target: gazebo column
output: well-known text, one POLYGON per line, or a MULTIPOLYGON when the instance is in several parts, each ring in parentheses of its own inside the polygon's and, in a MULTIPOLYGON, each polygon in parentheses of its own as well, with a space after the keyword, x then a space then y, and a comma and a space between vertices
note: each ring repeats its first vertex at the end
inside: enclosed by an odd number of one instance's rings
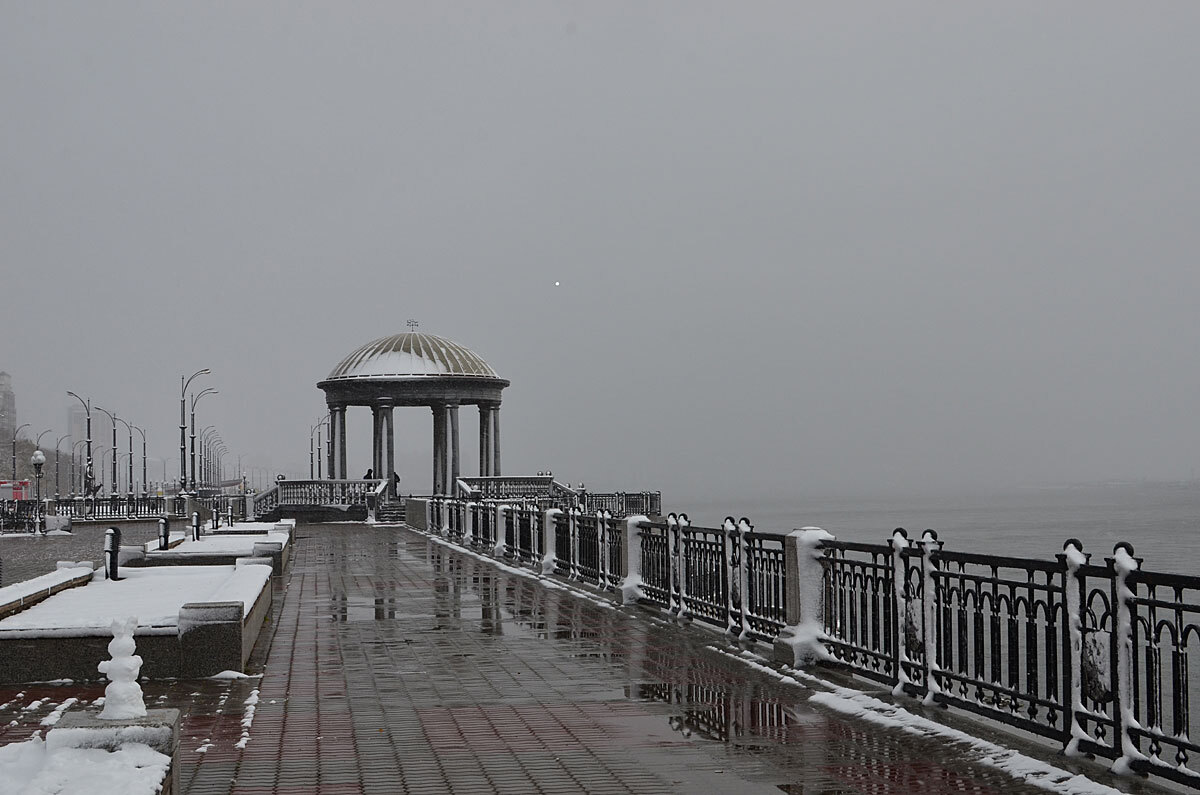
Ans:
POLYGON ((491 456, 490 437, 490 429, 491 407, 485 404, 479 404, 479 476, 487 476, 491 474, 490 460, 491 456))
POLYGON ((450 423, 450 490, 452 494, 456 492, 456 485, 460 475, 460 459, 459 406, 456 404, 448 406, 448 412, 450 423))
POLYGON ((346 419, 347 406, 341 406, 338 410, 335 416, 335 424, 337 428, 337 439, 336 456, 338 460, 337 473, 336 477, 342 479, 348 479, 347 464, 346 419))
POLYGON ((384 423, 386 427, 386 463, 384 474, 388 481, 386 493, 391 497, 395 497, 394 479, 395 465, 394 422, 394 407, 389 403, 382 406, 384 423))
POLYGON ((329 434, 327 458, 327 468, 328 478, 332 480, 340 478, 336 466, 340 435, 339 430, 338 416, 345 408, 335 405, 329 405, 329 434))
POLYGON ((500 407, 498 403, 492 409, 492 416, 490 421, 493 453, 493 462, 492 475, 497 476, 501 475, 500 417, 500 407))
POLYGON ((381 430, 383 418, 382 416, 383 412, 379 405, 371 405, 373 427, 372 434, 372 453, 371 466, 372 474, 378 477, 382 469, 381 430))
POLYGON ((433 495, 444 495, 444 468, 445 446, 445 415, 444 406, 435 403, 431 408, 433 415, 433 495))

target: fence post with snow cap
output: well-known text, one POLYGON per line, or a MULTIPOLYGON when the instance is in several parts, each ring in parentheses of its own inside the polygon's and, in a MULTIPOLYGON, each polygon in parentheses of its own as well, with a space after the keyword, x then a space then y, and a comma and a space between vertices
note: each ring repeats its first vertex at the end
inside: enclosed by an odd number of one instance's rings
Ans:
POLYGON ((785 558, 785 587, 786 625, 773 643, 773 660, 795 667, 805 667, 831 658, 824 642, 825 601, 826 596, 823 542, 836 540, 834 536, 819 527, 805 527, 791 532, 784 538, 785 558))
POLYGON ((626 517, 624 532, 625 556, 625 576, 619 591, 621 604, 635 604, 644 597, 642 586, 643 581, 642 572, 642 542, 641 538, 642 524, 650 521, 644 514, 626 517))
POLYGON ((492 554, 497 558, 503 558, 506 550, 506 520, 505 516, 507 511, 511 510, 511 506, 504 504, 497 504, 495 508, 495 532, 493 542, 492 554))
POLYGON ((938 640, 937 623, 938 587, 935 575, 940 566, 938 554, 944 546, 933 529, 926 529, 919 543, 922 550, 922 607, 921 635, 924 652, 924 669, 926 692, 924 703, 933 704, 941 691, 938 664, 938 640))
POLYGON ((540 570, 543 575, 553 574, 556 570, 558 557, 557 542, 557 525, 558 519, 563 513, 562 509, 552 508, 544 512, 543 519, 542 536, 543 540, 540 570))

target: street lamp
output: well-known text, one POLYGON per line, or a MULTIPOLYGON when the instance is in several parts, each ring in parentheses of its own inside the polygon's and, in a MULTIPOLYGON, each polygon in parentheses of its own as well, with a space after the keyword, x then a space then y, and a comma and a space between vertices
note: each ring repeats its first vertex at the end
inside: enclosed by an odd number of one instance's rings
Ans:
POLYGON ((35 496, 36 500, 35 515, 35 532, 42 532, 42 526, 41 517, 42 509, 40 491, 40 484, 42 476, 42 468, 46 460, 44 455, 40 449, 35 449, 30 461, 33 466, 35 472, 36 484, 35 496))
POLYGON ((331 416, 327 413, 324 417, 320 418, 316 424, 310 428, 310 479, 313 479, 314 473, 314 453, 313 438, 315 433, 316 440, 315 467, 316 479, 321 481, 322 477, 321 460, 323 455, 321 435, 321 430, 326 420, 331 416))
POLYGON ((134 484, 133 467, 134 460, 133 451, 133 426, 125 420, 118 417, 117 420, 123 424, 127 429, 128 443, 128 460, 127 483, 127 488, 129 499, 133 498, 135 488, 134 484))
POLYGON ((210 425, 203 428, 200 435, 201 443, 201 482, 211 484, 211 474, 212 470, 211 463, 212 456, 211 441, 218 435, 215 426, 210 425))
POLYGON ((195 413, 196 404, 205 396, 211 394, 219 394, 218 390, 211 388, 207 388, 197 395, 193 395, 191 399, 191 484, 193 491, 196 487, 196 467, 195 456, 196 452, 195 443, 196 438, 195 413))
POLYGON ((72 450, 70 470, 70 493, 73 498, 75 496, 77 487, 82 491, 84 486, 82 482, 76 478, 76 473, 78 458, 78 450, 79 446, 85 444, 89 440, 78 440, 72 446, 72 450))
MULTIPOLYGON (((187 452, 186 429, 186 396, 188 385, 197 376, 210 373, 209 369, 205 368, 197 371, 185 380, 181 375, 180 418, 180 470, 181 492, 187 492, 187 452)), ((194 441, 193 443, 193 455, 194 453, 194 441)))
POLYGON ((142 448, 143 475, 142 492, 143 497, 149 497, 148 485, 147 466, 147 458, 146 451, 147 443, 145 430, 140 427, 135 425, 133 429, 138 431, 142 438, 143 443, 142 448))
POLYGON ((92 446, 91 431, 90 398, 86 401, 75 393, 69 390, 67 394, 74 397, 84 405, 86 416, 86 465, 84 479, 84 497, 91 496, 90 492, 93 486, 92 480, 93 476, 92 446))
POLYGON ((35 449, 40 449, 40 441, 43 436, 48 433, 52 432, 52 429, 47 429, 38 434, 35 440, 35 449))
POLYGON ((118 474, 117 470, 118 464, 117 441, 117 419, 116 415, 101 407, 97 406, 97 410, 101 411, 109 417, 112 423, 112 459, 111 486, 111 496, 116 498, 118 490, 118 474))
POLYGON ((72 437, 69 433, 57 439, 55 446, 55 500, 58 501, 60 497, 60 446, 63 441, 72 437))
POLYGON ((12 478, 14 485, 17 479, 16 460, 16 443, 18 435, 22 429, 29 427, 29 423, 26 423, 15 429, 12 438, 12 478))

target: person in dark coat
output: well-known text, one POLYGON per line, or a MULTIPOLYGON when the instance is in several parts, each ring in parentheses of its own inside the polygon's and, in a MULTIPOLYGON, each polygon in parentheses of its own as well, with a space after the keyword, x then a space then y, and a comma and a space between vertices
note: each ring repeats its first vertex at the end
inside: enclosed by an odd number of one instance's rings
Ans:
POLYGON ((364 476, 364 480, 369 480, 374 479, 373 468, 369 468, 366 472, 364 476))

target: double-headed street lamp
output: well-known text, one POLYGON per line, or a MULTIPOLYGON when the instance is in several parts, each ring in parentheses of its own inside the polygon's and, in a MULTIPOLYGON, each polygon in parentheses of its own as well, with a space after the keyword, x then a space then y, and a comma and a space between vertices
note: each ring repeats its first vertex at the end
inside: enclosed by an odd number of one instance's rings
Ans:
POLYGON ((12 447, 12 481, 15 483, 17 479, 16 458, 16 445, 18 435, 22 429, 29 427, 30 423, 26 423, 16 428, 11 439, 12 447))
MULTIPOLYGON (((205 368, 197 371, 185 379, 181 375, 180 418, 180 468, 181 492, 185 492, 187 488, 187 454, 186 397, 188 385, 197 376, 210 373, 209 369, 205 368)), ((193 457, 194 455, 194 416, 193 418, 193 457)), ((194 480, 194 465, 193 467, 193 482, 194 480)))
POLYGON ((218 390, 211 388, 207 388, 198 394, 192 396, 191 402, 191 484, 193 491, 196 487, 196 463, 195 459, 196 451, 196 437, 195 414, 195 408, 200 399, 210 394, 219 394, 218 390))
POLYGON ((143 473, 142 492, 143 497, 149 497, 148 485, 147 466, 147 443, 145 429, 135 425, 131 427, 138 431, 141 436, 143 444, 142 447, 142 469, 143 473))
POLYGON ((211 485, 212 475, 212 449, 211 444, 213 439, 220 437, 215 427, 210 425, 203 428, 200 435, 201 441, 201 481, 211 485))
POLYGON ((77 440, 72 446, 72 451, 70 467, 70 493, 72 497, 75 496, 77 487, 81 493, 85 487, 81 480, 76 478, 76 471, 78 459, 78 450, 79 446, 85 444, 89 440, 77 440))
POLYGON ((56 503, 60 497, 60 447, 63 441, 71 438, 71 434, 66 434, 57 440, 55 446, 55 498, 56 503))
POLYGON ((93 485, 91 481, 93 476, 92 446, 91 431, 91 415, 90 398, 86 401, 75 393, 69 390, 67 394, 77 399, 84 405, 86 416, 86 463, 84 485, 84 497, 91 496, 88 492, 92 489, 93 485))
POLYGON ((111 486, 110 493, 113 497, 117 496, 118 490, 118 473, 117 469, 118 465, 117 440, 117 422, 118 418, 112 413, 98 406, 96 408, 110 418, 112 425, 112 455, 111 486))
POLYGON ((315 476, 317 480, 322 480, 321 459, 323 455, 321 436, 321 430, 325 423, 329 418, 331 414, 327 414, 314 425, 310 429, 310 481, 314 476, 314 454, 313 437, 316 436, 315 471, 315 476))
POLYGON ((128 465, 127 490, 130 498, 132 498, 135 490, 133 471, 134 456, 133 453, 133 426, 125 420, 118 417, 116 419, 120 422, 127 428, 128 444, 128 465))

